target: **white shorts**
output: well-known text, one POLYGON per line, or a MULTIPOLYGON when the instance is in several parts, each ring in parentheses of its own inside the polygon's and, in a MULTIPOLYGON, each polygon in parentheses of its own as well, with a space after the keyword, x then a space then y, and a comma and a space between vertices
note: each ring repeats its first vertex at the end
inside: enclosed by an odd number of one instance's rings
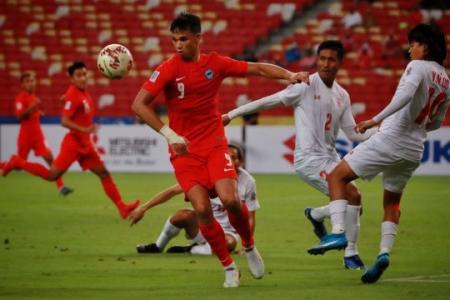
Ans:
POLYGON ((324 194, 329 196, 329 189, 328 184, 326 178, 334 169, 340 161, 339 157, 325 156, 307 156, 301 159, 300 159, 294 163, 294 165, 297 175, 305 182, 324 194))
POLYGON ((402 193, 409 179, 420 164, 420 162, 418 162, 407 160, 395 154, 395 151, 390 150, 381 140, 370 138, 370 139, 360 144, 343 158, 349 165, 355 174, 365 180, 370 180, 383 171, 383 186, 385 190, 395 193, 402 193))

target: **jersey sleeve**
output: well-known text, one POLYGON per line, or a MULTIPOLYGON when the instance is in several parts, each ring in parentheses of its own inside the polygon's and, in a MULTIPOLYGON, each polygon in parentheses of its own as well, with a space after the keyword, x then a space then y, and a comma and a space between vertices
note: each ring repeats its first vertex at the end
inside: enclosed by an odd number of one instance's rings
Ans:
POLYGON ((147 91, 152 95, 156 97, 164 88, 168 82, 170 82, 174 75, 173 68, 173 63, 170 61, 166 61, 157 67, 157 68, 143 85, 142 88, 147 91))
POLYGON ((77 107, 78 103, 77 97, 72 93, 68 92, 65 96, 65 100, 62 113, 62 116, 69 117, 73 116, 77 107))
POLYGON ((425 72, 423 67, 422 66, 420 61, 415 61, 413 60, 408 64, 402 77, 401 83, 405 84, 410 84, 417 88, 423 79, 425 75, 424 72, 425 72))
POLYGON ((293 106, 300 102, 302 98, 307 87, 308 86, 304 83, 299 83, 295 84, 291 84, 286 88, 278 93, 278 95, 281 99, 282 103, 286 106, 293 106))
POLYGON ((231 76, 244 76, 247 74, 248 68, 248 63, 249 62, 236 60, 229 57, 223 56, 218 56, 218 61, 220 62, 222 73, 224 77, 231 76))
POLYGON ((260 208, 260 205, 256 195, 256 184, 254 178, 249 178, 251 179, 247 182, 245 194, 245 199, 242 199, 246 204, 250 212, 251 211, 255 211, 260 208))
POLYGON ((23 98, 23 97, 18 96, 15 100, 15 115, 18 117, 26 107, 26 104, 23 98))

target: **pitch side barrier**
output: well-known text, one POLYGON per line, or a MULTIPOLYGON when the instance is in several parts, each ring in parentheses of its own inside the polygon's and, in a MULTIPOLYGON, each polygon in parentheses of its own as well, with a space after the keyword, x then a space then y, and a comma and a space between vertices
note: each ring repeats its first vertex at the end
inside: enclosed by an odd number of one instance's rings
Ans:
MULTIPOLYGON (((102 125, 97 135, 93 139, 109 170, 113 171, 136 172, 172 172, 167 151, 167 144, 163 137, 143 125, 102 125)), ((291 126, 248 126, 246 130, 246 166, 251 173, 278 174, 285 174, 294 173, 292 162, 295 144, 295 129, 291 126)), ((444 127, 436 131, 431 132, 426 142, 421 165, 415 173, 419 175, 450 175, 450 127, 444 127)), ((6 160, 16 152, 16 141, 19 128, 18 124, 1 124, 0 129, 0 160, 6 160)), ((49 145, 55 155, 59 152, 60 143, 67 130, 58 125, 43 125, 43 129, 49 145)), ((343 156, 357 144, 350 141, 341 133, 336 143, 337 152, 343 156)), ((241 141, 243 132, 241 127, 237 126, 226 127, 228 140, 241 141)), ((31 153, 30 160, 35 161, 42 161, 31 153)), ((80 170, 79 164, 74 164, 71 170, 80 170)))

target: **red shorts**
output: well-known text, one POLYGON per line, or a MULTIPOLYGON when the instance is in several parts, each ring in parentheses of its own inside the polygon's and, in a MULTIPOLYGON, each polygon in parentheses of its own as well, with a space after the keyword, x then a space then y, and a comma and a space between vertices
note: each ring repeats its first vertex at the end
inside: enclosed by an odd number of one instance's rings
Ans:
POLYGON ((65 171, 70 167, 73 162, 78 161, 82 169, 85 170, 104 165, 104 163, 95 147, 91 141, 82 143, 75 137, 69 132, 64 138, 61 144, 60 152, 52 164, 54 168, 65 171))
POLYGON ((42 133, 39 134, 39 132, 32 134, 22 133, 22 131, 19 135, 17 145, 18 151, 18 155, 22 158, 26 160, 31 150, 32 150, 36 156, 47 157, 51 156, 51 151, 47 144, 45 139, 42 133))
POLYGON ((210 192, 213 188, 216 181, 225 178, 231 178, 236 179, 237 175, 229 153, 228 146, 222 146, 213 149, 207 156, 201 156, 189 153, 185 155, 173 157, 171 161, 174 168, 176 179, 186 194, 194 185, 200 184, 210 192))

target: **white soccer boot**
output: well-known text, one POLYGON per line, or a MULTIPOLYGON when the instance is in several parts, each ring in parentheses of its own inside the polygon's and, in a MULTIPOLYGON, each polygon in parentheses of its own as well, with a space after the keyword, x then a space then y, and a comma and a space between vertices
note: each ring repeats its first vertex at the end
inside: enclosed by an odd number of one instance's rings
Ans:
POLYGON ((264 276, 265 268, 263 260, 261 256, 255 246, 253 248, 249 250, 245 250, 245 254, 247 258, 248 264, 249 269, 252 276, 256 279, 260 279, 264 276))
POLYGON ((224 288, 235 288, 239 286, 240 282, 240 275, 239 271, 235 265, 233 266, 228 267, 230 268, 225 269, 225 280, 223 284, 224 288))

